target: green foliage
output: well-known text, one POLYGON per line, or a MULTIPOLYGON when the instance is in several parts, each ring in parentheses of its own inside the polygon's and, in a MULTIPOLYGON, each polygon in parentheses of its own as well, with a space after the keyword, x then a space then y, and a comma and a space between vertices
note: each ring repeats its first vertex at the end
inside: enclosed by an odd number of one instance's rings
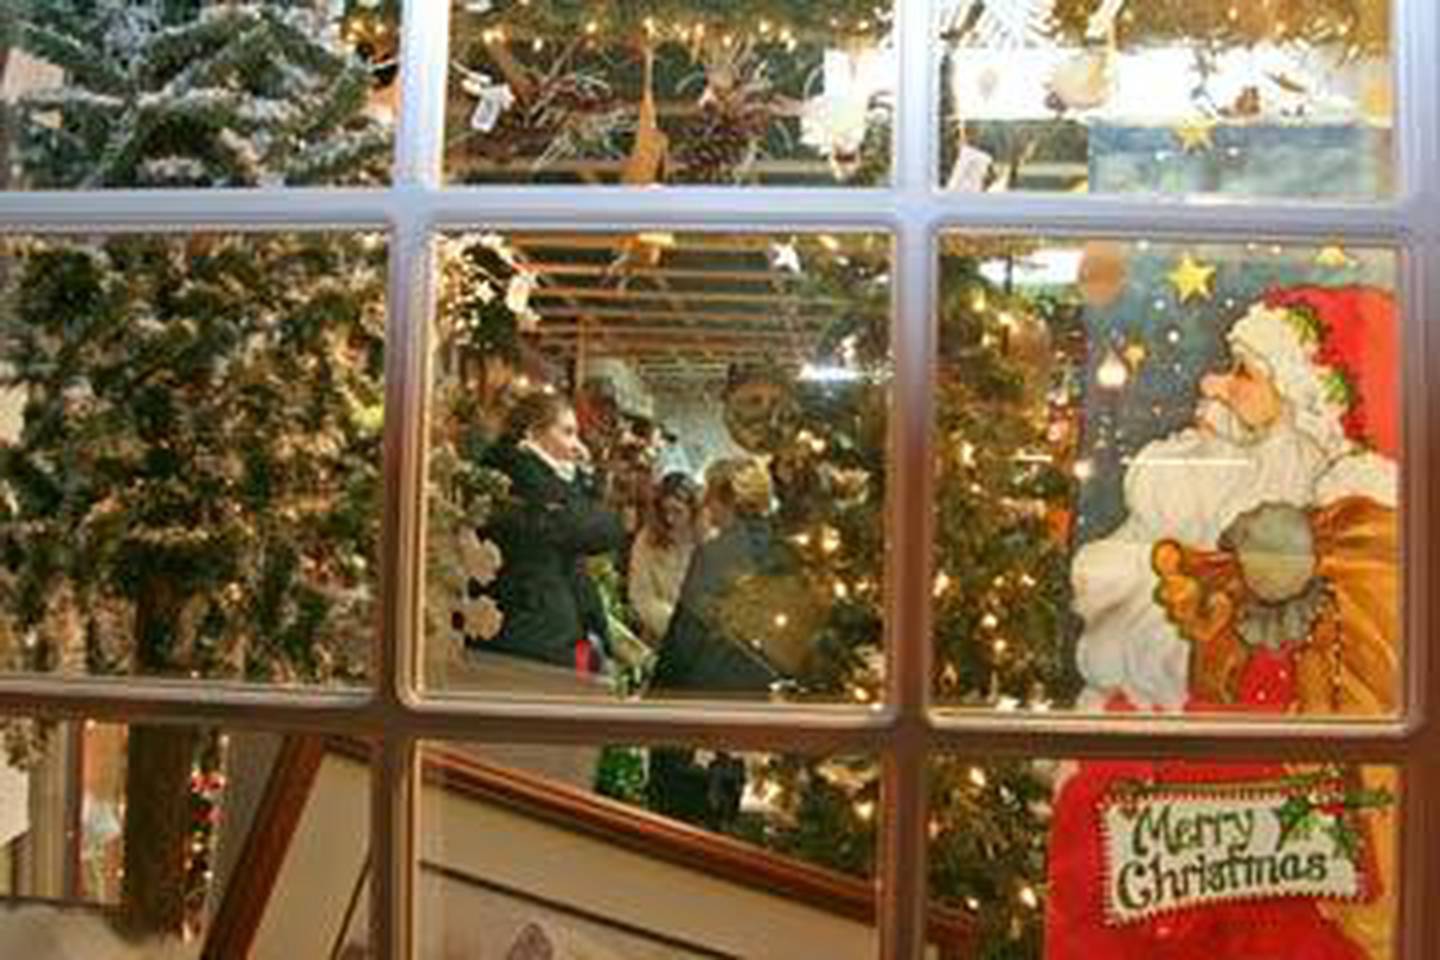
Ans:
POLYGON ((327 26, 307 3, 280 0, 254 5, 210 5, 194 11, 186 4, 156 0, 30 0, 18 25, 18 43, 32 55, 65 69, 69 85, 28 94, 21 100, 22 128, 21 159, 28 183, 35 187, 237 186, 373 182, 381 177, 391 141, 387 129, 362 113, 371 81, 366 67, 326 46, 327 26))
POLYGON ((368 593, 377 535, 380 379, 383 336, 383 247, 320 236, 200 237, 184 240, 127 236, 94 243, 36 241, 24 247, 12 307, 0 321, 0 348, 12 371, 9 383, 26 394, 23 435, 0 456, 0 472, 16 511, 4 532, 17 583, 13 612, 23 624, 42 622, 47 603, 64 584, 73 585, 84 608, 118 602, 146 609, 163 583, 165 629, 137 640, 123 625, 92 624, 87 634, 100 664, 284 679, 352 674, 361 669, 368 624, 368 593))
MULTIPOLYGON (((293 681, 354 677, 363 672, 373 629, 373 581, 379 522, 385 257, 384 241, 372 235, 265 235, 33 240, 10 244, 0 344, 9 386, 25 396, 22 433, 0 451, 0 475, 8 500, 0 544, 7 569, 0 601, 19 628, 37 630, 21 657, 29 668, 55 669, 82 650, 84 667, 97 672, 138 671, 293 681)), ((368 80, 363 69, 328 48, 326 29, 305 4, 213 5, 181 0, 33 0, 16 20, 16 39, 26 50, 65 69, 69 86, 28 96, 21 104, 20 177, 31 187, 209 186, 307 182, 323 169, 326 180, 366 183, 378 176, 386 132, 364 114, 368 80)))
POLYGON ((597 766, 595 792, 600 795, 637 806, 646 806, 646 752, 639 748, 607 746, 602 751, 597 766))
MULTIPOLYGON (((890 17, 877 16, 877 11, 888 14, 888 4, 867 0, 495 0, 489 12, 475 19, 490 25, 499 23, 556 38, 580 34, 591 22, 608 35, 643 37, 647 20, 664 27, 702 23, 717 31, 734 30, 738 24, 757 24, 762 20, 783 28, 836 36, 880 33, 890 17)), ((467 7, 465 0, 456 0, 455 9, 463 14, 467 7)))

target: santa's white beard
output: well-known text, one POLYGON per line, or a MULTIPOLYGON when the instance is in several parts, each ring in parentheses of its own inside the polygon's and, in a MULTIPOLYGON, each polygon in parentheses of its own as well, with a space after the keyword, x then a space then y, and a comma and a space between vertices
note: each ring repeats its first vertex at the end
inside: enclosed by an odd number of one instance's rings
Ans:
POLYGON ((1085 623, 1076 656, 1087 685, 1083 706, 1094 709, 1119 692, 1140 708, 1180 709, 1188 699, 1189 646, 1178 634, 1153 596, 1157 582, 1150 560, 1156 542, 1170 538, 1196 548, 1214 548, 1221 534, 1237 516, 1265 502, 1283 502, 1306 506, 1314 501, 1315 482, 1325 465, 1320 449, 1286 420, 1258 435, 1245 430, 1228 412, 1208 405, 1201 411, 1208 428, 1190 428, 1148 445, 1130 464, 1123 484, 1128 517, 1115 532, 1080 549, 1071 568, 1075 610, 1085 623))

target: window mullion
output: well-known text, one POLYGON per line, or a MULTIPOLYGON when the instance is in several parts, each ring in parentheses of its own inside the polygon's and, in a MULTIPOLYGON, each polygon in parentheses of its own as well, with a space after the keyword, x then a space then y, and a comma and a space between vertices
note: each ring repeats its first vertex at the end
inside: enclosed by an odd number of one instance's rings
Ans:
POLYGON ((417 194, 442 183, 446 80, 448 67, 449 8, 412 3, 404 5, 401 42, 401 100, 394 167, 392 252, 386 346, 386 394, 382 560, 382 622, 376 658, 376 710, 390 715, 377 740, 378 762, 373 771, 371 856, 373 944, 380 960, 408 960, 414 953, 415 838, 417 827, 417 771, 414 732, 404 723, 420 636, 426 442, 429 365, 428 333, 435 304, 436 251, 423 204, 405 202, 412 187, 417 194))
POLYGON ((935 255, 930 202, 937 158, 938 90, 932 55, 932 5, 924 0, 898 0, 896 33, 900 71, 896 102, 894 173, 901 213, 895 256, 892 342, 894 369, 888 495, 889 549, 887 639, 888 691, 896 719, 884 758, 884 818, 881 835, 880 908, 881 955, 886 960, 916 960, 925 955, 928 894, 926 863, 926 762, 930 745, 927 719, 931 642, 930 571, 933 522, 932 486, 933 402, 935 370, 935 255))

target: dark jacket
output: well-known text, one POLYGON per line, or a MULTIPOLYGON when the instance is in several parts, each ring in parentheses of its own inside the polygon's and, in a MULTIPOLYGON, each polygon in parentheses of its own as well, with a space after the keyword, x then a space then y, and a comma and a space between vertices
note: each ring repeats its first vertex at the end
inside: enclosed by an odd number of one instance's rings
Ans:
POLYGON ((757 517, 740 520, 694 551, 672 620, 661 645, 651 687, 652 691, 689 691, 719 693, 764 692, 780 677, 777 670, 760 653, 725 634, 717 605, 743 576, 776 572, 784 561, 768 521, 757 517))
POLYGON ((576 643, 587 635, 594 637, 608 654, 608 627, 600 593, 585 569, 585 558, 622 548, 626 536, 619 515, 604 508, 588 480, 566 481, 535 453, 509 443, 492 448, 485 458, 488 465, 510 477, 512 504, 501 510, 483 534, 496 542, 503 559, 494 593, 505 619, 500 634, 486 649, 566 666, 576 664, 576 643))

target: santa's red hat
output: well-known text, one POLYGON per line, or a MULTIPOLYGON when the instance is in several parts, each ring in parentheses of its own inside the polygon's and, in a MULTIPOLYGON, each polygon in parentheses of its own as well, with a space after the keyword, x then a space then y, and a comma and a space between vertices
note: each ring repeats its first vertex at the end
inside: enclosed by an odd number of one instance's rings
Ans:
POLYGON ((1392 461, 1398 459, 1400 440, 1398 373, 1398 323, 1394 298, 1386 291, 1364 286, 1327 287, 1309 286, 1271 291, 1237 323, 1230 333, 1231 347, 1259 360, 1272 376, 1279 391, 1294 408, 1299 421, 1327 447, 1346 443, 1366 447, 1392 461))

